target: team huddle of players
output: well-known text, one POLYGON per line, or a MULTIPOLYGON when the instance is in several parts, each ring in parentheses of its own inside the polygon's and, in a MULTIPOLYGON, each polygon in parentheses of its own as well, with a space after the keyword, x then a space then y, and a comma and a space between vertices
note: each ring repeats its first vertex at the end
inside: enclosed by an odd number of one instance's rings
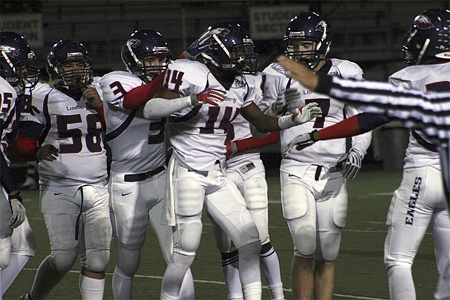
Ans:
MULTIPOLYGON (((88 49, 79 41, 59 40, 47 55, 47 68, 52 84, 38 83, 38 73, 29 66, 35 55, 22 35, 10 32, 0 32, 2 161, 1 167, 0 282, 2 295, 35 252, 35 245, 20 194, 10 172, 6 149, 13 135, 16 153, 27 161, 39 161, 40 208, 49 234, 51 252, 40 265, 31 288, 20 299, 45 299, 71 269, 79 257, 81 263, 80 289, 83 299, 103 299, 105 284, 105 270, 110 257, 110 245, 113 235, 117 251, 112 287, 115 299, 132 299, 133 277, 137 272, 149 222, 155 231, 167 265, 161 285, 160 299, 195 299, 194 284, 190 268, 201 240, 203 211, 211 219, 215 241, 222 256, 222 267, 229 299, 262 299, 261 270, 265 277, 272 299, 285 299, 278 257, 270 241, 268 226, 268 199, 264 165, 259 153, 261 147, 280 141, 281 160, 280 171, 282 211, 295 245, 290 279, 294 299, 333 299, 335 266, 347 213, 346 180, 356 177, 371 141, 371 129, 390 121, 385 115, 367 113, 308 88, 293 79, 279 63, 274 62, 258 73, 258 58, 252 41, 242 26, 236 23, 220 23, 210 26, 179 58, 174 57, 162 35, 154 30, 135 30, 120 50, 127 71, 115 71, 94 78, 88 49), (352 139, 348 147, 345 137, 352 139)), ((413 260, 428 225, 432 219, 438 271, 444 273, 450 249, 450 217, 446 206, 439 154, 433 145, 420 130, 413 130, 406 155, 403 180, 393 197, 387 219, 388 233, 385 244, 385 263, 389 278, 389 290, 392 299, 415 299, 415 291, 411 270, 413 260), (417 187, 414 222, 404 222, 411 195, 417 187)), ((430 92, 449 82, 449 51, 450 11, 431 8, 417 16, 406 36, 403 48, 406 62, 414 65, 391 75, 390 80, 396 84, 430 92)), ((347 60, 327 57, 331 43, 329 25, 318 13, 301 12, 289 21, 284 38, 286 56, 306 66, 315 73, 362 80, 363 72, 358 65, 347 60)), ((153 298, 160 291, 151 291, 153 298)))

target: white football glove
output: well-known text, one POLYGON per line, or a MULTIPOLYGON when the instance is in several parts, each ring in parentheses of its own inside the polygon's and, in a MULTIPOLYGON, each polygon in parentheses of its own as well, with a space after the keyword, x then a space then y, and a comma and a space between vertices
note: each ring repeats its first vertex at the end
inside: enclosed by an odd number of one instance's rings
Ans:
POLYGON ((322 111, 317 102, 311 102, 300 108, 295 109, 294 111, 293 120, 296 125, 299 125, 307 122, 314 118, 318 117, 322 117, 322 111))
POLYGON ((16 228, 22 224, 26 217, 26 210, 22 203, 22 199, 20 193, 17 194, 9 197, 9 201, 12 212, 12 216, 10 220, 10 227, 12 228, 16 228))
POLYGON ((315 143, 316 141, 313 137, 313 133, 317 131, 315 130, 309 133, 305 133, 297 136, 288 144, 283 156, 285 158, 288 156, 294 147, 299 151, 315 143))
POLYGON ((272 110, 278 115, 283 115, 286 111, 290 109, 290 103, 300 98, 300 94, 298 93, 297 89, 293 88, 289 88, 284 91, 284 93, 279 94, 277 98, 275 103, 272 104, 272 110))
POLYGON ((362 160, 363 159, 362 154, 357 150, 352 148, 337 161, 336 166, 342 165, 341 166, 341 172, 346 179, 354 179, 358 173, 361 168, 362 160))

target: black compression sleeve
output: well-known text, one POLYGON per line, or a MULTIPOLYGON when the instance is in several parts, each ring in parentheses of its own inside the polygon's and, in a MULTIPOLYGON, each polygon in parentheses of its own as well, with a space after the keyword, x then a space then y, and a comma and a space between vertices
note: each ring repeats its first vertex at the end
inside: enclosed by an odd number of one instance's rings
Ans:
POLYGON ((17 190, 17 187, 15 183, 12 175, 2 151, 0 151, 0 158, 1 178, 1 184, 2 186, 8 194, 13 191, 17 190))
POLYGON ((389 118, 383 115, 371 113, 360 113, 357 118, 358 118, 358 125, 361 132, 362 133, 364 133, 374 129, 379 126, 383 125, 391 121, 390 120, 389 118))

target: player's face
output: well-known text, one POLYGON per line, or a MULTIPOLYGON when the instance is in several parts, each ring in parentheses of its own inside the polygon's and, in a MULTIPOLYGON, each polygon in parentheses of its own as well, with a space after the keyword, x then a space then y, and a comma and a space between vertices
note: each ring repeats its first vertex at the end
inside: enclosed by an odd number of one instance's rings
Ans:
POLYGON ((165 54, 159 54, 157 55, 152 55, 145 58, 142 61, 146 75, 158 75, 164 70, 167 65, 168 61, 167 55, 165 54))
POLYGON ((68 61, 70 62, 65 62, 60 65, 59 71, 62 75, 63 76, 65 81, 68 86, 76 86, 80 85, 83 81, 83 80, 86 75, 86 63, 83 61, 68 61))
POLYGON ((294 52, 303 52, 312 53, 309 55, 305 55, 304 57, 305 59, 309 59, 313 58, 313 54, 312 54, 315 49, 316 45, 316 43, 312 41, 296 41, 292 42, 292 45, 294 52))

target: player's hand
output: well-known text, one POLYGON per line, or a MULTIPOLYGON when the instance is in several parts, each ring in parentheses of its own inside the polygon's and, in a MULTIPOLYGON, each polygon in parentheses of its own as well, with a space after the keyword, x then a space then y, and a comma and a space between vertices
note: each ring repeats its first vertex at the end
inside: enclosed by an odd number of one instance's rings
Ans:
POLYGON ((55 146, 48 144, 46 144, 39 148, 38 149, 36 152, 36 158, 40 161, 44 160, 53 161, 57 159, 59 151, 58 150, 55 146))
POLYGON ((312 102, 300 108, 295 109, 292 117, 293 122, 297 125, 299 125, 307 122, 314 118, 318 117, 322 117, 322 111, 317 102, 312 102))
POLYGON ((11 196, 10 194, 8 197, 9 201, 12 212, 12 216, 10 220, 10 227, 12 228, 16 228, 22 224, 26 217, 26 210, 23 204, 22 203, 22 198, 19 191, 17 193, 11 196))
POLYGON ((336 164, 337 165, 341 165, 341 171, 345 179, 354 179, 358 173, 361 168, 362 162, 363 157, 362 156, 358 150, 351 148, 348 152, 341 157, 336 164))
POLYGON ((284 158, 290 155, 291 152, 294 147, 299 151, 315 143, 316 141, 313 136, 316 131, 315 129, 314 131, 313 131, 309 133, 305 133, 297 136, 288 144, 283 156, 284 158))
POLYGON ((227 140, 225 143, 226 147, 226 157, 229 157, 235 154, 238 150, 236 145, 235 142, 227 140))
POLYGON ((279 94, 274 105, 273 109, 277 114, 278 115, 282 115, 288 110, 290 110, 290 104, 296 100, 300 98, 300 94, 298 93, 297 89, 293 88, 289 88, 284 91, 284 93, 279 94))
POLYGON ((83 92, 82 96, 87 100, 87 104, 86 105, 90 108, 95 109, 99 108, 102 104, 102 101, 96 89, 92 87, 88 87, 84 89, 83 92))
POLYGON ((226 92, 218 89, 207 89, 196 95, 191 95, 191 104, 194 106, 198 106, 203 105, 205 102, 214 106, 218 106, 217 102, 221 102, 224 100, 226 92))

